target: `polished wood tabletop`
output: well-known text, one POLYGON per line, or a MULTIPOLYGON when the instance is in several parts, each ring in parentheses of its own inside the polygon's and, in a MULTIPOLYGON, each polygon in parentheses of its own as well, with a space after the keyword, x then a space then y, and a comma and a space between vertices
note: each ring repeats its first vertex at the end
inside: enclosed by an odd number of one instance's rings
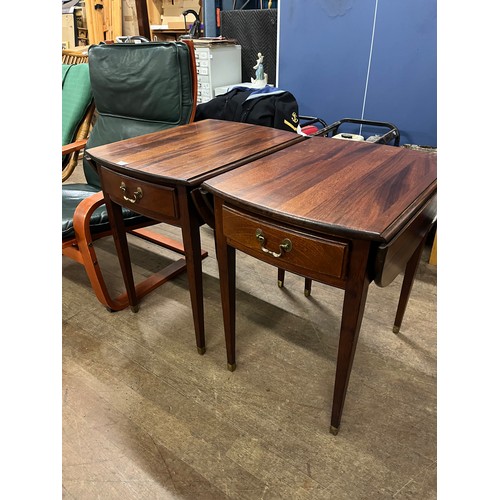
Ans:
POLYGON ((201 187, 214 197, 216 239, 228 367, 232 372, 236 367, 235 322, 235 250, 241 251, 267 263, 345 290, 339 341, 330 430, 334 435, 338 432, 369 285, 373 281, 380 286, 388 286, 401 271, 405 273, 393 331, 399 331, 427 233, 436 217, 437 179, 436 156, 397 147, 319 137, 314 137, 204 182, 201 187))
POLYGON ((249 163, 235 170, 207 181, 204 187, 237 205, 251 206, 255 211, 281 221, 301 225, 321 232, 348 235, 387 243, 415 213, 423 202, 433 196, 436 190, 436 157, 403 148, 342 140, 332 140, 321 137, 311 137, 306 141, 289 147, 262 160, 249 163))
POLYGON ((276 148, 302 140, 305 138, 292 132, 241 123, 210 119, 184 125, 89 149, 87 153, 100 165, 128 175, 160 184, 174 183, 180 185, 196 186, 206 179, 271 152, 276 148))

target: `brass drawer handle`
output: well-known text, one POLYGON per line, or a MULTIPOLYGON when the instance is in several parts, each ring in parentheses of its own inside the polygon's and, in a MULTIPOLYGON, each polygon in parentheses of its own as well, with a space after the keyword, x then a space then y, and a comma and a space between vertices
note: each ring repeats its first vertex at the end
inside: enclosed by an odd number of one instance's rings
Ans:
POLYGON ((139 201, 142 198, 143 194, 141 187, 137 187, 137 189, 133 194, 133 198, 129 198, 127 195, 127 188, 124 182, 122 181, 120 185, 120 188, 124 194, 123 195, 123 199, 130 202, 131 203, 135 203, 139 201))
POLYGON ((278 258, 282 256, 284 252, 290 252, 292 249, 292 244, 291 240, 287 238, 283 239, 279 246, 280 250, 279 254, 268 249, 264 246, 266 241, 265 237, 262 230, 259 227, 256 231, 256 238, 259 242, 261 246, 261 250, 265 253, 269 253, 274 257, 278 258))

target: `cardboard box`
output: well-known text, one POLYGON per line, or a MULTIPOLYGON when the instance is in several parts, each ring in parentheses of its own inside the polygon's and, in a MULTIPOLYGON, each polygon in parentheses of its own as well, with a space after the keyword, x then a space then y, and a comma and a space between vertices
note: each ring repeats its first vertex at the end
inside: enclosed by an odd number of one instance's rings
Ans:
MULTIPOLYGON (((176 0, 173 6, 171 0, 163 0, 163 8, 162 17, 179 17, 179 16, 183 19, 182 12, 191 9, 199 13, 201 19, 202 14, 201 1, 199 0, 176 0)), ((188 21, 193 16, 188 16, 188 21)), ((162 24, 166 24, 163 21, 162 24)))
MULTIPOLYGON (((181 14, 180 16, 162 16, 162 25, 167 27, 167 29, 184 29, 185 27, 184 18, 181 14)), ((190 20, 193 16, 187 16, 186 23, 189 30, 190 20)))

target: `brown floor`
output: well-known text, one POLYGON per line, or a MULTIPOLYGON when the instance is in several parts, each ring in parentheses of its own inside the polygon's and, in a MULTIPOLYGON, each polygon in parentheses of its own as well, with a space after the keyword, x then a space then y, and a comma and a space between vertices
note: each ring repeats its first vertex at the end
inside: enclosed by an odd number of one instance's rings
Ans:
MULTIPOLYGON (((196 351, 186 275, 182 275, 145 297, 137 314, 127 310, 111 314, 96 300, 82 266, 63 257, 63 375, 63 497, 67 499, 303 499, 436 499, 436 267, 427 264, 430 248, 426 249, 399 336, 391 332, 402 278, 383 289, 371 284, 339 434, 330 435, 329 426, 337 344, 343 292, 314 281, 311 298, 303 296, 303 279, 287 272, 284 289, 276 287, 276 269, 237 253, 237 371, 227 372, 218 282, 218 274, 211 229, 202 227, 202 245, 210 252, 203 264, 207 351, 202 357, 196 351)), ((136 239, 129 240, 136 276, 149 273, 174 255, 136 239)), ((96 243, 98 255, 112 289, 123 289, 111 238, 96 243)), ((179 235, 178 229, 160 225, 164 233, 179 235)), ((78 182, 78 174, 69 181, 78 182)))

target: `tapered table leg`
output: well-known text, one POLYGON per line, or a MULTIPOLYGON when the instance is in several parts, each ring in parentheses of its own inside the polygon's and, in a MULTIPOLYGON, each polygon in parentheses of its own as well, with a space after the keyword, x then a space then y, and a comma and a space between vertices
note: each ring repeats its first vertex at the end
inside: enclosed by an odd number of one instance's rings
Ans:
POLYGON ((285 270, 281 268, 278 268, 278 278, 277 283, 279 288, 282 288, 284 285, 285 270))
POLYGON ((420 262, 423 249, 425 245, 425 236, 406 265, 404 277, 393 328, 393 333, 399 333, 402 322, 406 309, 412 288, 418 267, 420 262))
POLYGON ((199 228, 201 223, 199 219, 194 206, 191 206, 187 193, 180 197, 181 218, 182 224, 181 225, 189 287, 192 309, 196 341, 197 349, 199 354, 204 354, 206 350, 205 340, 204 319, 203 291, 202 274, 201 241, 199 228))
POLYGON ((351 254, 351 268, 350 275, 346 284, 343 306, 340 334, 337 358, 337 365, 335 379, 330 432, 336 435, 339 428, 348 385, 366 301, 369 283, 367 268, 369 249, 369 242, 354 242, 351 254))
POLYGON ((310 278, 305 278, 304 291, 304 295, 307 297, 309 297, 311 293, 312 281, 312 279, 310 278))
POLYGON ((134 312, 139 311, 138 298, 134 282, 125 226, 122 213, 122 207, 114 202, 104 193, 109 220, 112 226, 115 226, 116 230, 112 232, 120 265, 128 298, 130 309, 134 312))
MULTIPOLYGON (((222 232, 222 222, 219 218, 216 224, 216 237, 215 239, 217 247, 216 251, 217 255, 220 281, 221 302, 223 314, 223 318, 227 358, 227 369, 233 372, 236 368, 235 343, 235 249, 226 244, 226 240, 222 232)), ((220 205, 215 214, 219 216, 221 210, 220 205)))

